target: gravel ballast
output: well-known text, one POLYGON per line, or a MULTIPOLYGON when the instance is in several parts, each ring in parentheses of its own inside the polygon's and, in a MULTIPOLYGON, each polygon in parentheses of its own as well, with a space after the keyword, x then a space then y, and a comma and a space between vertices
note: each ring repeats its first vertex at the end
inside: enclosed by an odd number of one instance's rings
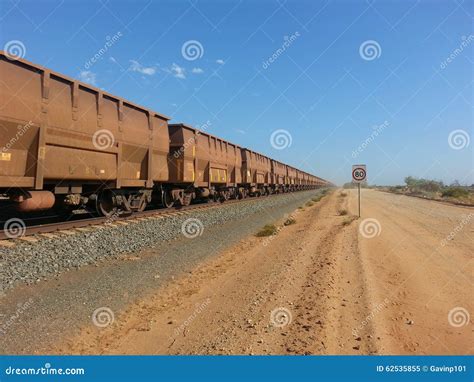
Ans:
POLYGON ((37 242, 18 242, 14 248, 0 248, 0 291, 5 290, 21 282, 30 284, 71 269, 95 263, 108 258, 115 258, 125 253, 133 253, 147 247, 152 248, 165 241, 169 241, 185 235, 189 238, 202 235, 206 229, 233 219, 239 219, 270 210, 289 201, 305 199, 310 192, 283 195, 246 201, 236 204, 222 205, 217 208, 192 211, 186 214, 166 217, 125 225, 105 226, 94 229, 90 232, 79 232, 73 235, 66 235, 52 239, 42 238, 37 242))

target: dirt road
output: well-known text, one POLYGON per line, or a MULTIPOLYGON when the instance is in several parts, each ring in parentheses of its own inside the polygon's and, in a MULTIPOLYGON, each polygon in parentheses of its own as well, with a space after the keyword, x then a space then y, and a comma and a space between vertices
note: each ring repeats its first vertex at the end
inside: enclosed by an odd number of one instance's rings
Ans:
POLYGON ((472 354, 473 333, 469 313, 474 312, 472 270, 474 210, 368 190, 363 191, 362 217, 356 220, 356 192, 339 190, 317 202, 294 212, 295 224, 284 226, 280 220, 278 234, 264 238, 249 237, 217 257, 202 264, 189 274, 158 290, 155 296, 132 306, 108 327, 99 329, 91 324, 79 335, 57 344, 50 352, 59 353, 115 354, 472 354))

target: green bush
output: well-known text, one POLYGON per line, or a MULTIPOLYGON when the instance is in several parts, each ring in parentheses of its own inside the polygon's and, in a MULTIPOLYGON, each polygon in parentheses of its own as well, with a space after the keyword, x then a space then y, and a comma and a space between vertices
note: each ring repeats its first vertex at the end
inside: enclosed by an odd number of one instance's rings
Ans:
POLYGON ((461 187, 450 187, 442 191, 442 197, 448 197, 457 198, 468 197, 469 195, 469 191, 461 187))

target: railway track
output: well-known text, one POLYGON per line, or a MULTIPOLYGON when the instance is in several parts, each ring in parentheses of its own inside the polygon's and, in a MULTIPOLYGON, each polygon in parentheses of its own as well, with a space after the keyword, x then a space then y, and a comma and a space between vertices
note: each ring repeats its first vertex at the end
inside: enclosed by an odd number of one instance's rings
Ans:
POLYGON ((165 217, 187 213, 196 210, 210 209, 237 203, 248 202, 254 202, 266 198, 276 197, 288 194, 272 194, 272 195, 233 200, 229 200, 223 203, 216 202, 195 204, 172 209, 166 209, 166 208, 147 210, 140 212, 135 212, 132 216, 114 218, 106 217, 97 217, 35 225, 28 226, 24 225, 22 227, 18 226, 16 230, 12 232, 5 230, 0 231, 0 244, 7 246, 11 245, 16 240, 34 241, 30 237, 41 234, 47 237, 56 233, 66 233, 74 230, 110 224, 121 224, 124 222, 136 222, 146 218, 165 217))

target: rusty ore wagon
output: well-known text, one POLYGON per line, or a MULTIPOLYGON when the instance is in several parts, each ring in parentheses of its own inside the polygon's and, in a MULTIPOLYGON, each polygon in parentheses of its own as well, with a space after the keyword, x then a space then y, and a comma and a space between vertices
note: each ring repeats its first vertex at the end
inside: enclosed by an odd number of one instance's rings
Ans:
POLYGON ((0 51, 0 203, 7 201, 20 211, 27 212, 56 208, 63 210, 93 210, 103 215, 126 214, 144 210, 151 202, 168 206, 189 204, 195 199, 224 200, 318 187, 329 185, 326 181, 253 151, 184 124, 169 124, 167 116, 136 104, 92 86, 22 59, 11 60, 0 51))

